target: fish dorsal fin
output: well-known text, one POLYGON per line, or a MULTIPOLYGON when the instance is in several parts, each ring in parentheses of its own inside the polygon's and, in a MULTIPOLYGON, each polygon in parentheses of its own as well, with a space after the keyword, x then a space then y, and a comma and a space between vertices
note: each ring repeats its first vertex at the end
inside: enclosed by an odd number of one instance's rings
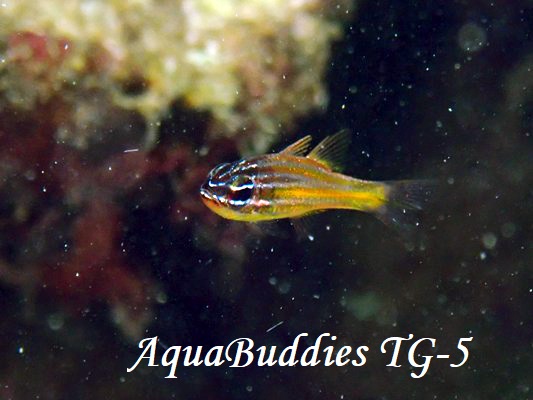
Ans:
POLYGON ((307 156, 307 157, 320 163, 335 171, 339 171, 343 169, 346 159, 347 151, 351 141, 351 131, 344 129, 335 134, 327 137, 320 142, 307 156))
POLYGON ((312 139, 310 135, 308 135, 304 137, 293 143, 281 151, 280 154, 288 154, 298 156, 305 156, 306 153, 310 146, 311 142, 312 139))

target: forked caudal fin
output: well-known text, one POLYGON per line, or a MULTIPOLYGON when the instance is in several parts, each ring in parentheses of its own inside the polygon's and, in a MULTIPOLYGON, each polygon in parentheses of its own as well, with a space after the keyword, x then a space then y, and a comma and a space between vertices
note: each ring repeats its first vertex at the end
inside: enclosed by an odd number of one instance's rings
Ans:
POLYGON ((387 200, 386 204, 376 210, 376 216, 387 225, 394 227, 406 240, 413 240, 417 229, 420 224, 419 218, 421 209, 422 210, 432 197, 435 186, 435 182, 430 180, 403 180, 384 182, 388 190, 387 200))

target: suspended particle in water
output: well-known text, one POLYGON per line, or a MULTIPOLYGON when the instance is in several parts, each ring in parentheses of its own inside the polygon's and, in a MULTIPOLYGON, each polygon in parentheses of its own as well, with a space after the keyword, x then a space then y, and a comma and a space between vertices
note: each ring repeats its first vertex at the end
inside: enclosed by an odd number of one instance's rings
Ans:
POLYGON ((469 52, 475 52, 479 50, 486 45, 487 37, 486 31, 481 27, 475 23, 470 22, 465 24, 459 29, 458 36, 458 43, 462 50, 469 52))
POLYGON ((61 329, 64 325, 64 316, 61 314, 50 314, 47 319, 47 323, 50 329, 54 331, 57 331, 61 329))
POLYGON ((279 284, 278 289, 279 293, 284 294, 290 293, 289 292, 291 288, 291 284, 287 281, 284 281, 279 284))
POLYGON ((516 230, 516 226, 514 223, 508 222, 504 224, 503 224, 501 228, 501 232, 503 237, 508 238, 510 238, 515 234, 516 230))
POLYGON ((485 248, 489 250, 493 249, 496 245, 497 241, 497 237, 494 233, 490 232, 486 233, 482 236, 482 241, 485 248))
POLYGON ((155 296, 157 303, 162 304, 166 304, 168 300, 168 298, 167 294, 163 291, 158 291, 155 296))

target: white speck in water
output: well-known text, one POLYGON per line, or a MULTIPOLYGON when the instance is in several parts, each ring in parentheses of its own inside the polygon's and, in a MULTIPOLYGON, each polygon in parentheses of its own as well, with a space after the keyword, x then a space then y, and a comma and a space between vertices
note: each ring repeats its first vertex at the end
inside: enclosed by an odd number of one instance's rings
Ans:
POLYGON ((24 348, 23 347, 19 347, 18 349, 18 353, 21 354, 25 353, 24 352, 24 348))
POLYGON ((266 333, 268 333, 280 326, 285 322, 283 321, 281 321, 277 323, 268 329, 267 328, 266 333))
POLYGON ((277 284, 277 278, 275 277, 270 277, 268 280, 269 284, 274 286, 275 285, 277 284))
POLYGON ((312 235, 308 235, 308 239, 311 241, 314 241, 314 236, 312 235))
POLYGON ((79 272, 76 272, 75 275, 77 277, 79 277, 80 276, 79 272))
POLYGON ((326 230, 329 231, 330 231, 331 227, 330 225, 326 225, 326 230))
POLYGON ((486 252, 481 252, 479 255, 479 256, 481 260, 484 260, 488 257, 487 256, 486 252))
POLYGON ((248 392, 252 392, 253 390, 253 386, 249 385, 246 387, 246 391, 248 392))
POLYGON ((46 193, 47 191, 47 189, 44 185, 42 188, 42 192, 46 193))

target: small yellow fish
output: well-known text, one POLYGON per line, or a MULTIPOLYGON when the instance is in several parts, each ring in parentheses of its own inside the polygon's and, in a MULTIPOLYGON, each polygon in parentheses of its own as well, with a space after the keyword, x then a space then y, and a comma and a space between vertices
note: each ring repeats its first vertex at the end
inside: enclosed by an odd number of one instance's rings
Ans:
POLYGON ((212 170, 200 190, 202 200, 213 212, 227 219, 252 222, 256 222, 286 218, 297 218, 328 209, 349 209, 375 213, 383 222, 400 224, 404 222, 407 210, 420 209, 429 187, 426 181, 400 181, 378 182, 361 180, 339 173, 350 139, 349 131, 343 130, 337 134, 327 137, 306 155, 311 143, 311 136, 305 136, 280 152, 247 158, 231 163, 220 164, 212 170))

